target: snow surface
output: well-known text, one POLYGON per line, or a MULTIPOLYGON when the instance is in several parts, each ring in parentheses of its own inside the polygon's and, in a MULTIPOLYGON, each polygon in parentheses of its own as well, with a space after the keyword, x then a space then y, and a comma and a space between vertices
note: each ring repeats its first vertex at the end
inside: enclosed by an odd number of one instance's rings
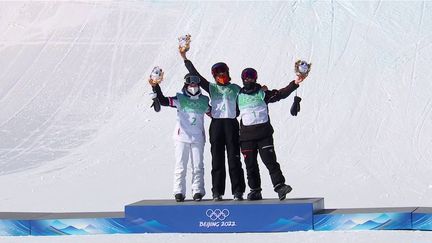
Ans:
MULTIPOLYGON (((175 110, 165 107, 157 114, 150 107, 149 87, 146 80, 152 68, 158 64, 165 70, 165 79, 161 87, 167 95, 174 95, 181 87, 186 70, 177 51, 177 36, 189 33, 193 36, 189 56, 200 72, 210 80, 210 66, 216 62, 223 61, 229 64, 234 83, 241 84, 240 73, 243 68, 255 67, 259 74, 259 82, 273 88, 281 88, 294 78, 293 65, 298 58, 313 62, 311 73, 297 92, 303 98, 299 117, 289 115, 292 97, 270 106, 277 156, 288 182, 294 189, 290 197, 324 197, 326 208, 432 206, 432 88, 430 64, 432 60, 432 2, 353 1, 227 2, 168 2, 164 1, 70 2, 12 2, 0 1, 0 211, 47 212, 122 211, 124 205, 144 199, 172 199, 173 144, 171 136, 175 121, 175 110)), ((261 242, 268 239, 277 242, 432 242, 431 232, 296 232, 268 234, 162 234, 49 237, 0 237, 0 242, 201 242, 261 242)), ((262 165, 263 193, 265 197, 275 197, 267 172, 262 165)), ((207 191, 210 191, 210 153, 207 143, 205 156, 207 191)))

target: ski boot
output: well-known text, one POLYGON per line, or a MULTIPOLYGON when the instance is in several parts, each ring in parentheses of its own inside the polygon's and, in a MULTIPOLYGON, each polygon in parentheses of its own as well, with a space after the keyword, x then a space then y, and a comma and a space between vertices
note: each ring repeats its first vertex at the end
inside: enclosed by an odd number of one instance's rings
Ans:
POLYGON ((213 201, 222 201, 223 200, 222 195, 217 194, 213 194, 213 201))
POLYGON ((240 201, 244 200, 243 195, 243 193, 239 192, 235 193, 234 192, 233 199, 235 201, 240 201))
POLYGON ((261 194, 262 189, 260 188, 258 189, 252 189, 249 194, 248 192, 247 198, 248 200, 253 201, 258 200, 262 200, 262 192, 261 194))
POLYGON ((186 197, 182 194, 180 193, 176 193, 178 194, 175 194, 175 198, 176 202, 184 202, 185 198, 186 197))
POLYGON ((286 198, 286 194, 287 194, 292 191, 292 187, 288 185, 284 184, 279 184, 277 185, 276 185, 274 190, 278 193, 279 200, 284 200, 286 198))
POLYGON ((203 197, 204 196, 200 193, 195 193, 193 196, 193 200, 196 201, 201 201, 203 197))

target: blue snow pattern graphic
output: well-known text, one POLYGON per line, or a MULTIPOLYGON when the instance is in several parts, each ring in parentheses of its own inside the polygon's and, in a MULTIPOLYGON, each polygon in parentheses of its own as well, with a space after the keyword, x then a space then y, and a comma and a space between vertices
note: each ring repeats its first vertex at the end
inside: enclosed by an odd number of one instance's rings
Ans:
POLYGON ((31 224, 31 235, 82 235, 105 234, 118 234, 137 233, 160 232, 167 232, 168 227, 159 223, 157 220, 144 220, 140 218, 135 219, 119 218, 94 218, 92 219, 67 219, 45 220, 34 220, 31 224))
POLYGON ((407 229, 411 229, 411 213, 363 213, 361 214, 339 214, 333 215, 329 214, 319 215, 315 215, 314 230, 320 231, 343 230, 386 230, 407 229))

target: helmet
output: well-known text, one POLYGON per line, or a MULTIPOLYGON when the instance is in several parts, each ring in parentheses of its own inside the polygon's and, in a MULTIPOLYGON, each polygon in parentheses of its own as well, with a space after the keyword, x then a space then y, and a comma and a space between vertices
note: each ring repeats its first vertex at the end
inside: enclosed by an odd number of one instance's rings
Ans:
POLYGON ((214 64, 211 69, 213 77, 214 77, 217 83, 218 84, 223 85, 227 85, 230 81, 231 79, 229 75, 229 70, 228 66, 224 63, 223 62, 219 62, 219 63, 214 64))
POLYGON ((200 79, 199 76, 195 75, 189 73, 184 76, 185 84, 198 84, 200 83, 200 79))
POLYGON ((215 64, 214 64, 211 69, 212 74, 214 77, 219 73, 224 73, 224 72, 228 74, 229 77, 229 70, 228 66, 224 63, 223 62, 219 62, 215 64))
POLYGON ((248 78, 252 79, 256 81, 258 76, 257 75, 257 71, 255 69, 251 68, 247 68, 243 70, 241 74, 241 78, 243 81, 248 78))
POLYGON ((184 80, 185 80, 183 88, 183 92, 189 96, 196 96, 200 94, 200 88, 199 86, 200 80, 199 76, 189 73, 184 76, 184 80))
POLYGON ((244 88, 244 90, 249 91, 251 91, 255 89, 257 85, 256 83, 257 77, 257 72, 255 69, 251 68, 247 68, 242 71, 241 76, 243 82, 244 88))

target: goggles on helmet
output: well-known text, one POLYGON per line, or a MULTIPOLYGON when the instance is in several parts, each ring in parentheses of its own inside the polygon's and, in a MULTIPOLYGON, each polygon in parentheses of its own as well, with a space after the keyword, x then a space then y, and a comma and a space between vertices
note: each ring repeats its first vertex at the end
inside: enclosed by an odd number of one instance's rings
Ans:
POLYGON ((224 63, 223 62, 219 62, 219 63, 214 64, 211 69, 213 77, 214 76, 215 76, 221 73, 225 73, 228 74, 229 70, 228 66, 224 63))
POLYGON ((242 80, 251 79, 256 80, 257 78, 257 71, 255 69, 251 68, 247 68, 242 71, 241 76, 242 80))
POLYGON ((191 75, 189 75, 185 77, 185 84, 199 84, 200 82, 200 78, 197 76, 191 75))

